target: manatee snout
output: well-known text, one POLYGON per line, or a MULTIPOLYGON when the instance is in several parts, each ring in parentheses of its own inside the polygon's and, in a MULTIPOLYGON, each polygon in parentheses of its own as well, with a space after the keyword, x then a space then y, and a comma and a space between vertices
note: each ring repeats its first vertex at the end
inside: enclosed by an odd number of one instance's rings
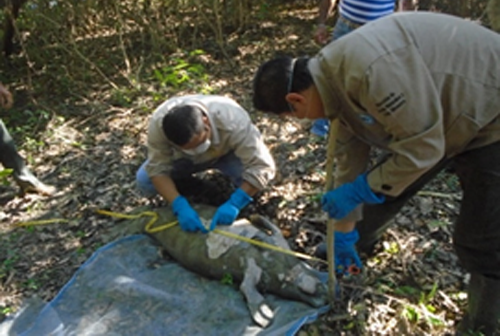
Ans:
POLYGON ((327 296, 328 292, 326 284, 322 282, 316 274, 302 263, 298 263, 292 268, 291 268, 286 276, 282 278, 283 283, 283 287, 285 287, 289 297, 306 303, 316 308, 324 306, 327 302, 328 297, 327 296))

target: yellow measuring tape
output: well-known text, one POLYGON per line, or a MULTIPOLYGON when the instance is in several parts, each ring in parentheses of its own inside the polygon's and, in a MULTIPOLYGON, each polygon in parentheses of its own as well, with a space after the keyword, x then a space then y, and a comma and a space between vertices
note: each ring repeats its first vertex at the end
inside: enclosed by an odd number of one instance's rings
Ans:
MULTIPOLYGON (((148 233, 154 233, 171 228, 178 224, 178 221, 175 221, 157 226, 153 227, 158 219, 158 213, 151 211, 146 211, 133 215, 119 213, 103 210, 96 210, 96 213, 122 219, 137 219, 143 217, 152 217, 145 226, 145 231, 148 233)), ((325 264, 327 264, 327 262, 321 259, 302 253, 289 250, 270 244, 245 237, 223 230, 215 229, 212 232, 231 238, 246 242, 254 245, 303 259, 315 261, 325 264)), ((41 220, 35 221, 21 222, 16 224, 16 226, 21 227, 50 224, 60 222, 69 222, 69 220, 58 218, 56 219, 41 220)))
MULTIPOLYGON (((303 259, 316 261, 327 264, 324 260, 302 253, 289 250, 270 244, 245 237, 223 230, 215 229, 212 232, 231 238, 246 242, 258 246, 303 259)), ((152 217, 145 227, 145 231, 148 233, 153 233, 168 229, 178 224, 178 221, 175 221, 155 227, 152 227, 158 219, 158 214, 152 211, 148 211, 133 215, 121 214, 103 210, 96 210, 97 213, 117 218, 132 219, 136 219, 141 217, 150 216, 152 217)))
POLYGON ((56 219, 41 220, 22 222, 16 223, 15 226, 22 227, 26 227, 38 225, 42 225, 55 223, 60 222, 69 222, 69 220, 60 218, 54 218, 56 219))

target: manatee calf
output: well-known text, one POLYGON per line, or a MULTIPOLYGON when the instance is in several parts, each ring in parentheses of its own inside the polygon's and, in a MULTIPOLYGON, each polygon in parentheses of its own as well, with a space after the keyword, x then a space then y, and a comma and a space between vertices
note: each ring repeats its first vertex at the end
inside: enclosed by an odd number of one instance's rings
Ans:
MULTIPOLYGON (((188 233, 181 230, 179 225, 171 228, 152 234, 161 244, 167 252, 185 268, 204 276, 219 280, 230 275, 235 282, 240 283, 240 289, 245 297, 252 316, 255 322, 265 328, 273 319, 273 311, 261 293, 270 293, 285 298, 304 302, 314 307, 320 307, 327 304, 327 287, 318 277, 318 272, 302 261, 290 255, 285 254, 212 232, 207 234, 195 233, 188 233)), ((278 228, 268 220, 258 215, 248 220, 239 220, 230 226, 218 226, 217 229, 227 231, 237 235, 271 244, 289 250, 289 246, 278 228)), ((166 223, 176 220, 169 207, 156 210, 160 218, 156 223, 166 223)), ((201 206, 194 206, 201 218, 209 221, 214 213, 216 208, 201 206)))

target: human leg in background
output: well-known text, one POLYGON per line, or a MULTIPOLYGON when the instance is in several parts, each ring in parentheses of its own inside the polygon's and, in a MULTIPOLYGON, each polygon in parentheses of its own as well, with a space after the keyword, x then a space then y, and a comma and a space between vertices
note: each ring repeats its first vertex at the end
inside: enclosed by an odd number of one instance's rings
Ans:
MULTIPOLYGON (((195 165, 190 159, 180 159, 173 162, 173 168, 170 174, 170 176, 174 182, 179 193, 185 196, 191 193, 191 189, 195 189, 197 186, 197 181, 193 176, 194 173, 206 170, 208 169, 205 164, 199 165, 195 165)), ((158 193, 145 169, 148 162, 147 159, 139 168, 136 174, 136 184, 141 194, 145 197, 155 197, 158 193)))
MULTIPOLYGON (((174 162, 174 167, 171 173, 171 178, 173 179, 180 194, 185 195, 195 194, 197 190, 207 189, 208 183, 203 183, 198 179, 193 178, 193 174, 211 169, 217 169, 230 178, 235 187, 239 187, 242 182, 241 175, 243 171, 243 166, 240 160, 231 152, 216 160, 196 165, 189 159, 181 159, 174 162)), ((146 197, 153 197, 158 194, 155 188, 145 169, 147 163, 147 159, 139 169, 136 174, 136 181, 137 187, 142 195, 146 197)))
POLYGON ((13 170, 13 177, 20 188, 22 193, 30 192, 34 192, 46 195, 52 195, 56 190, 54 187, 46 185, 36 178, 26 166, 23 158, 19 154, 11 136, 2 120, 0 120, 0 161, 4 167, 13 170))
POLYGON ((231 152, 219 158, 214 164, 212 168, 217 169, 230 178, 235 187, 240 187, 243 181, 242 176, 243 171, 244 167, 240 159, 232 152, 231 152))
POLYGON ((455 224, 453 239, 454 246, 460 261, 466 270, 472 274, 468 288, 468 309, 457 330, 459 335, 467 335, 471 332, 476 333, 480 332, 484 335, 500 335, 500 209, 498 205, 500 201, 500 142, 462 154, 455 159, 456 171, 463 189, 463 198, 460 210, 460 214, 455 224))

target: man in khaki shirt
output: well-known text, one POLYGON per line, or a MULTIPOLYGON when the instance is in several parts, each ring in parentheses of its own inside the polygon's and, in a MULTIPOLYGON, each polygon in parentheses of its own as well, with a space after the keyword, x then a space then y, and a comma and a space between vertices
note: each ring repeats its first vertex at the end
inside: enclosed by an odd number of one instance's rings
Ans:
POLYGON ((388 223, 410 197, 447 165, 453 164, 464 191, 460 215, 455 223, 454 244, 458 256, 463 265, 471 274, 468 311, 460 326, 459 331, 474 330, 489 335, 500 326, 500 139, 500 35, 471 22, 443 14, 421 13, 400 13, 370 22, 322 49, 316 57, 296 59, 282 57, 263 63, 254 78, 254 104, 257 109, 282 115, 308 119, 327 118, 340 120, 337 152, 336 189, 325 194, 322 199, 323 210, 336 219, 335 254, 337 264, 346 268, 353 263, 361 266, 355 247, 368 250, 378 239, 388 223), (372 146, 385 150, 390 154, 375 167, 368 169, 369 151, 372 146))
POLYGON ((148 158, 137 172, 137 184, 144 196, 153 196, 159 194, 170 203, 182 229, 189 231, 211 231, 217 224, 230 225, 235 220, 240 210, 251 202, 254 194, 265 187, 275 174, 275 164, 257 128, 253 125, 247 112, 234 101, 226 97, 211 95, 189 95, 169 99, 159 106, 153 114, 149 123, 147 143, 148 151, 148 158), (228 201, 218 208, 208 229, 202 224, 197 214, 177 189, 176 180, 186 178, 197 172, 207 170, 212 168, 217 169, 229 176, 237 188, 228 201))

